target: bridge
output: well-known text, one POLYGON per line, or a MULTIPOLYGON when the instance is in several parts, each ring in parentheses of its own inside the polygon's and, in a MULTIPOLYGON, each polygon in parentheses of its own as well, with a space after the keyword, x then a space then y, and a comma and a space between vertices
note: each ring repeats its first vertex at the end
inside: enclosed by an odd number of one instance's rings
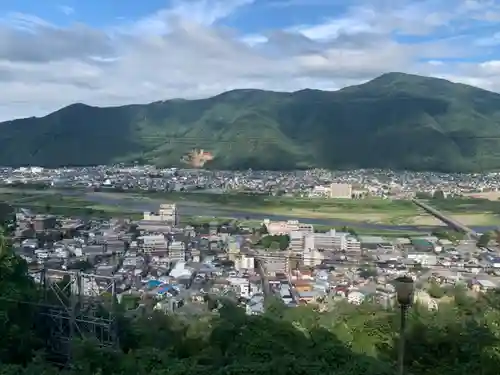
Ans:
POLYGON ((472 229, 446 215, 440 211, 423 202, 415 198, 411 200, 415 204, 420 207, 429 214, 435 217, 453 229, 464 233, 468 235, 473 239, 479 240, 480 234, 472 229))

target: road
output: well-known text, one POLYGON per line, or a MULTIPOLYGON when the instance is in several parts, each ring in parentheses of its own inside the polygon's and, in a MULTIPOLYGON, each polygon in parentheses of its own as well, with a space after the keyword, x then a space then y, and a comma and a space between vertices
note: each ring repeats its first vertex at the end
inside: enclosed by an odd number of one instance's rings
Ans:
POLYGON ((477 239, 480 237, 479 233, 472 229, 473 228, 468 227, 461 223, 446 215, 440 211, 425 203, 419 200, 414 198, 412 200, 415 204, 423 209, 428 213, 441 221, 450 227, 458 231, 464 232, 466 234, 470 235, 472 238, 477 239))
POLYGON ((256 267, 257 271, 261 277, 262 283, 263 292, 265 300, 272 296, 272 292, 271 292, 266 270, 262 260, 257 257, 255 259, 256 267))

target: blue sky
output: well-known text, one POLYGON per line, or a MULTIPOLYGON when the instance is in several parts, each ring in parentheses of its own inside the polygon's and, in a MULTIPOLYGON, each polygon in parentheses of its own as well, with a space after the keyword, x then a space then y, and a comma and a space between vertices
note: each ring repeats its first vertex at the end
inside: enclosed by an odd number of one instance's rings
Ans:
POLYGON ((205 97, 236 88, 255 88, 290 91, 308 88, 332 90, 369 80, 385 72, 398 71, 440 77, 500 92, 500 0, 304 0, 100 0, 1 0, 0 6, 0 78, 3 89, 0 95, 0 119, 44 114, 76 101, 96 105, 114 105, 146 102, 180 97, 191 98, 205 97))

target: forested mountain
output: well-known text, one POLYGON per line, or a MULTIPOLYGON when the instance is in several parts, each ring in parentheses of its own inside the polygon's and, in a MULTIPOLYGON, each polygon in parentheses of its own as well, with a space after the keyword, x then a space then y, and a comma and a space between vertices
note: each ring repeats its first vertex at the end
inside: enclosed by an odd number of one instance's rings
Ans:
POLYGON ((480 89, 439 79, 399 73, 388 73, 366 83, 336 91, 305 90, 289 93, 254 90, 234 90, 207 99, 193 100, 171 100, 142 105, 101 108, 74 104, 41 118, 29 118, 0 123, 0 165, 37 165, 53 167, 63 165, 89 165, 126 162, 152 163, 163 166, 178 165, 183 155, 196 148, 209 151, 216 157, 206 166, 214 168, 286 169, 312 167, 341 168, 374 167, 450 171, 481 171, 500 167, 500 95, 480 89))

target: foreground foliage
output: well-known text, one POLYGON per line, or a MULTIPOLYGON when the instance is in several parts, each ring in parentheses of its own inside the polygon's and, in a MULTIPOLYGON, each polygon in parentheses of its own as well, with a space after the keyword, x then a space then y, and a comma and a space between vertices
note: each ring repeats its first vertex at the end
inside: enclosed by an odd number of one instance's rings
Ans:
POLYGON ((302 90, 291 94, 258 90, 233 90, 211 98, 198 100, 171 100, 142 105, 99 108, 76 103, 42 118, 30 118, 2 123, 0 135, 0 165, 39 165, 53 167, 64 165, 97 165, 120 161, 180 166, 182 157, 194 148, 209 151, 216 157, 206 165, 221 169, 290 169, 310 167, 343 168, 384 168, 453 171, 481 171, 500 167, 498 124, 500 120, 500 95, 475 88, 438 79, 390 72, 365 84, 333 92, 314 90, 302 90), (88 145, 92 145, 92 152, 88 152, 88 145))
MULTIPOLYGON (((314 311, 311 307, 286 308, 277 301, 268 301, 266 312, 263 316, 248 316, 240 309, 230 304, 223 305, 217 314, 203 315, 189 318, 158 313, 132 318, 120 317, 120 350, 99 349, 91 339, 75 342, 71 369, 57 369, 43 359, 47 352, 43 339, 46 332, 41 331, 36 316, 36 307, 15 301, 35 301, 38 297, 35 286, 26 276, 26 266, 22 260, 3 250, 0 259, 0 375, 47 375, 61 373, 72 375, 118 374, 123 375, 192 375, 224 375, 355 374, 382 375, 395 373, 397 328, 399 324, 397 311, 388 311, 369 303, 359 306, 335 302, 324 312, 314 311)), ((410 311, 406 363, 408 373, 418 375, 497 374, 500 363, 500 296, 494 292, 473 300, 464 290, 455 289, 455 301, 441 305, 439 311, 432 312, 415 305, 410 311)))

